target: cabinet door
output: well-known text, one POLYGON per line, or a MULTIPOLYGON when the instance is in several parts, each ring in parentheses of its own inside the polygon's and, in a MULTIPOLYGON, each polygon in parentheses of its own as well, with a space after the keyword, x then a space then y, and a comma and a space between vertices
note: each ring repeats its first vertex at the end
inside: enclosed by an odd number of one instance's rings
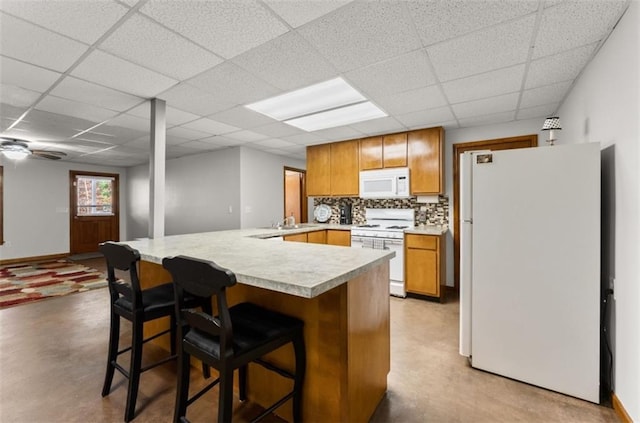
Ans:
POLYGON ((327 231, 323 230, 321 231, 316 231, 307 233, 307 242, 310 243, 326 244, 327 236, 327 231))
POLYGON ((360 170, 369 170, 382 168, 383 164, 383 148, 382 137, 378 136, 376 137, 371 137, 360 140, 359 154, 360 160, 360 170))
POLYGON ((408 155, 408 165, 410 169, 411 195, 428 194, 438 194, 442 193, 443 187, 443 156, 442 152, 443 132, 442 126, 409 132, 407 141, 408 155))
POLYGON ((307 242, 307 233, 300 233, 302 234, 297 234, 287 235, 283 237, 284 241, 301 242, 307 242))
POLYGON ((407 166, 407 132, 398 134, 386 135, 383 138, 383 168, 394 167, 403 167, 407 166))
POLYGON ((329 144, 331 149, 330 161, 331 165, 330 175, 331 183, 330 182, 331 195, 336 196, 357 196, 359 192, 359 177, 358 140, 347 141, 329 144))
POLYGON ((438 254, 436 250, 421 249, 415 248, 406 248, 405 254, 406 256, 406 264, 405 275, 406 291, 424 295, 440 297, 440 289, 438 269, 438 254))
POLYGON ((330 144, 323 144, 307 147, 307 159, 306 184, 307 195, 312 196, 327 196, 331 195, 330 189, 331 155, 330 144))
POLYGON ((350 231, 344 230, 327 230, 327 244, 331 245, 344 246, 351 246, 351 235, 350 231))

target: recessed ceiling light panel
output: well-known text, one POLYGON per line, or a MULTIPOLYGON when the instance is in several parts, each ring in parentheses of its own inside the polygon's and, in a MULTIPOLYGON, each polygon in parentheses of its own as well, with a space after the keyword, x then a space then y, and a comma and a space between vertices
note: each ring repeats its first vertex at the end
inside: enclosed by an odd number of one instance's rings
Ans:
POLYGON ((387 116, 388 115, 372 103, 367 101, 353 105, 343 107, 288 120, 284 121, 284 123, 297 127, 308 132, 351 124, 387 116))
POLYGON ((250 109, 281 121, 347 105, 364 101, 367 99, 363 96, 341 78, 337 78, 313 85, 294 91, 247 105, 245 106, 250 109))

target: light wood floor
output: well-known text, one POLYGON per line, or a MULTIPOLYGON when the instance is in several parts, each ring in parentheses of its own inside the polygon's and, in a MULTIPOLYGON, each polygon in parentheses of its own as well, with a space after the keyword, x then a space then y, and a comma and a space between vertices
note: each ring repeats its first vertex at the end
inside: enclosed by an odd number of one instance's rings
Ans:
MULTIPOLYGON (((372 418, 372 422, 618 422, 612 409, 590 403, 470 368, 465 358, 458 356, 458 304, 455 300, 442 304, 413 299, 391 298, 391 316, 392 362, 387 394, 372 418)), ((124 379, 116 372, 111 394, 104 399, 100 395, 104 372, 108 332, 108 297, 106 288, 0 310, 0 422, 22 423, 93 422, 122 422, 126 391, 124 379)), ((170 363, 144 373, 142 377, 135 422, 171 422, 175 390, 175 365, 170 363)), ((189 408, 188 418, 193 422, 216 421, 216 389, 189 408)), ((247 421, 258 414, 258 407, 250 403, 240 404, 236 399, 234 421, 247 421)), ((164 353, 151 346, 145 352, 145 359, 151 359, 164 353)), ((193 385, 200 385, 203 379, 195 369, 192 375, 193 385)), ((130 336, 128 324, 123 324, 123 340, 130 336)), ((99 267, 101 261, 87 262, 88 266, 99 267)), ((280 421, 275 416, 267 421, 280 421)))

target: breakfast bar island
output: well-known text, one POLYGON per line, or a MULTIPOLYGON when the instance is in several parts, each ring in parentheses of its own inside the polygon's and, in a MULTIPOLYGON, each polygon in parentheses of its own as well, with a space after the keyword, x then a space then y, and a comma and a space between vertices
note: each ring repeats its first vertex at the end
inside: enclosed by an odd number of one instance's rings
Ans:
MULTIPOLYGON (((303 392, 302 413, 304 422, 365 422, 369 420, 387 390, 387 378, 390 368, 389 262, 395 253, 388 251, 269 240, 271 237, 313 231, 313 225, 287 230, 263 229, 246 229, 170 236, 126 242, 141 253, 140 274, 141 286, 145 288, 170 281, 171 277, 161 264, 164 257, 183 255, 213 261, 235 273, 239 283, 227 290, 229 305, 247 301, 296 317, 304 321, 307 366, 303 392)), ((250 365, 248 376, 248 399, 266 407, 291 390, 291 381, 273 374, 256 365, 250 365)), ((285 346, 266 358, 292 371, 294 362, 292 347, 285 346)), ((146 336, 158 332, 169 324, 166 319, 148 323, 145 327, 146 336)), ((275 411, 280 416, 291 422, 291 401, 275 411)), ((158 338, 168 350, 168 336, 158 338)))

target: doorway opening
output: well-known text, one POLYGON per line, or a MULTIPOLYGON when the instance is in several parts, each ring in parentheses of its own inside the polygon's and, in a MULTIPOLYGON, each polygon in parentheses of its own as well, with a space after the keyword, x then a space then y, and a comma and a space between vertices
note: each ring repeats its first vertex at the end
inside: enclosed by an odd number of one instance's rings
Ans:
POLYGON ((99 243, 109 240, 119 242, 119 175, 115 174, 75 171, 70 171, 70 254, 97 253, 99 243))
POLYGON ((292 168, 288 167, 284 167, 284 206, 285 216, 294 216, 296 222, 301 223, 307 223, 308 219, 307 215, 308 211, 306 189, 306 171, 301 169, 292 168))

